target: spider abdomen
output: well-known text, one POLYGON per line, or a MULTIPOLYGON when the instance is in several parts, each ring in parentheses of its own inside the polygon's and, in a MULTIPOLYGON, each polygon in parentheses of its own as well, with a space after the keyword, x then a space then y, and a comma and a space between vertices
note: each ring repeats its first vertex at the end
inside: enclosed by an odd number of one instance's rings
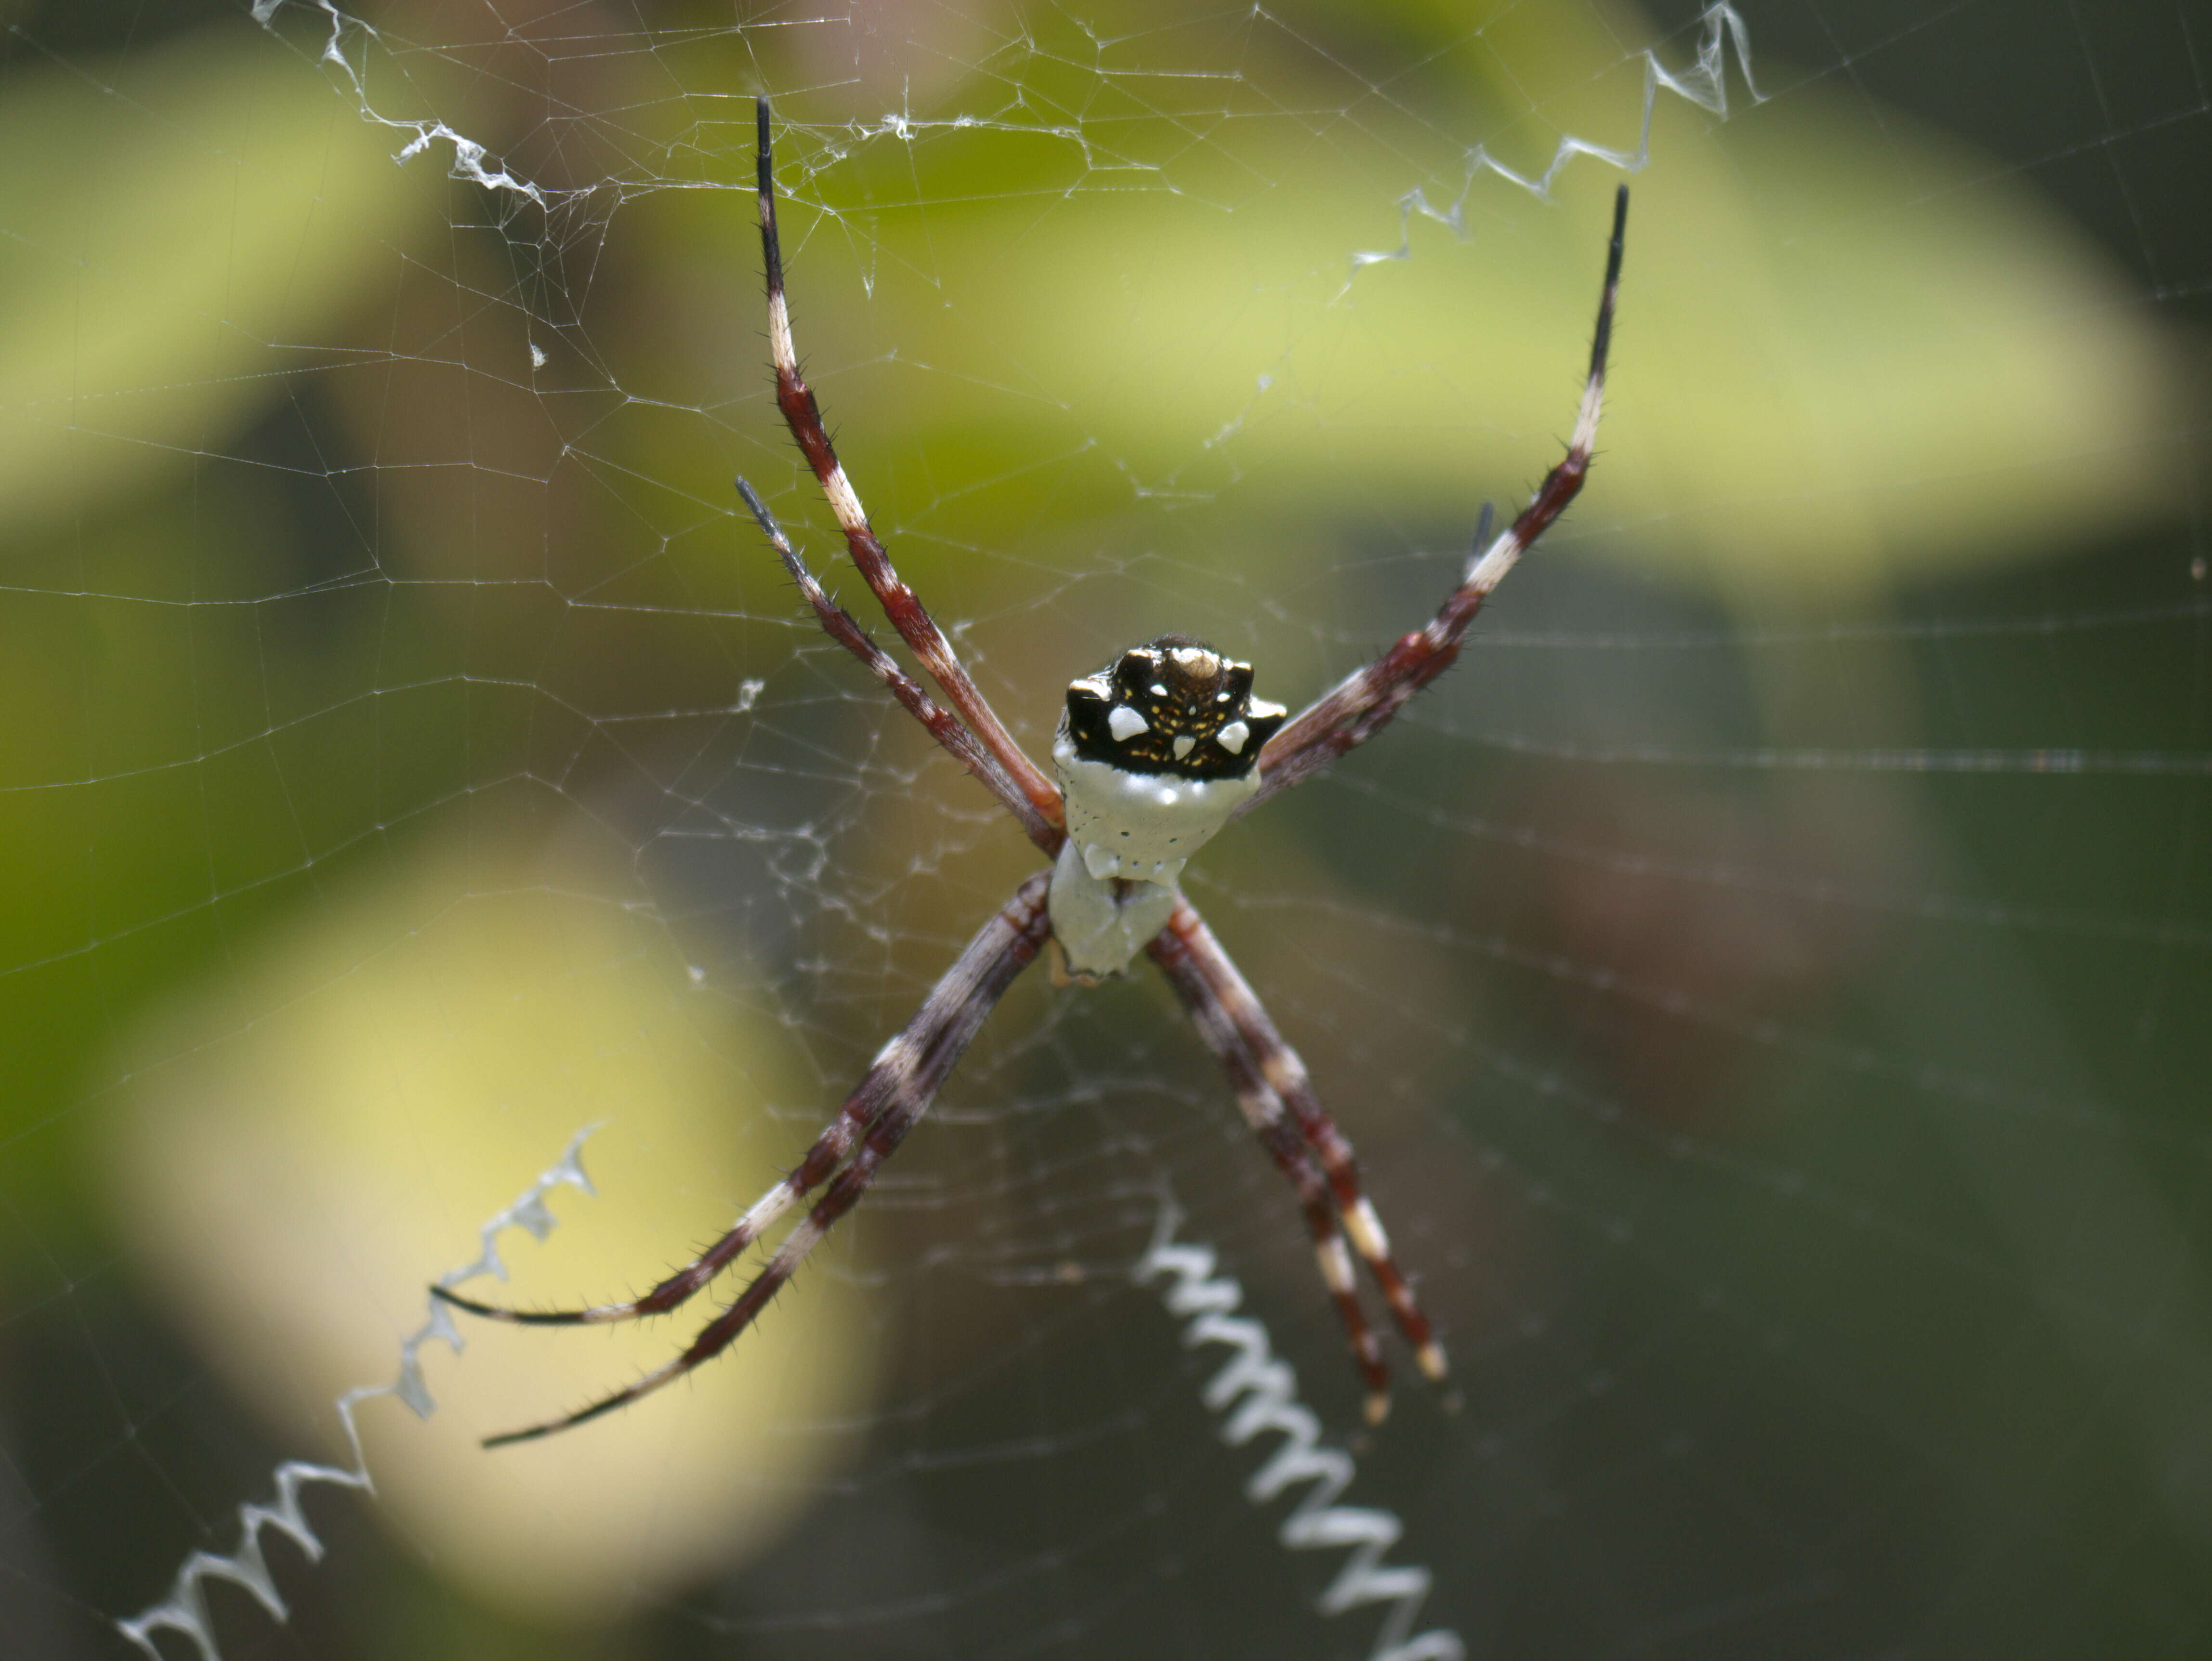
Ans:
POLYGON ((1054 745, 1054 760, 1065 799, 1068 833, 1091 876, 1174 885, 1188 859, 1217 833, 1259 784, 1256 771, 1234 778, 1190 781, 1170 775, 1130 773, 1105 762, 1085 760, 1065 741, 1054 745))
POLYGON ((1053 753, 1065 806, 1069 845, 1054 875, 1052 917, 1075 971, 1091 977, 1120 972, 1172 910, 1172 900, 1112 890, 1114 882, 1158 885, 1171 896, 1185 864, 1259 788, 1258 754, 1285 718, 1282 707, 1250 697, 1252 670, 1186 636, 1170 634, 1124 653, 1113 663, 1070 685, 1053 753))

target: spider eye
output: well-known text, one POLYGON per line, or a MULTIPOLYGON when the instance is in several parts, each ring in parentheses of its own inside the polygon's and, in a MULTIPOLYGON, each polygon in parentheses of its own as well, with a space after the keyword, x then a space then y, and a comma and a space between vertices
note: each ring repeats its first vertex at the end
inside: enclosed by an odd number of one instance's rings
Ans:
MULTIPOLYGON (((1112 681, 1126 692, 1137 691, 1158 679, 1162 672, 1162 662, 1159 654, 1148 648, 1138 648, 1124 653, 1110 670, 1112 681)), ((1102 678, 1109 672, 1102 672, 1102 678)))
POLYGON ((1081 752, 1089 753, 1103 746, 1106 740, 1108 712, 1114 701, 1111 685, 1100 685, 1101 676, 1071 682, 1066 693, 1066 726, 1081 752))
POLYGON ((1245 703, 1242 723, 1249 730, 1246 753, 1255 762, 1259 753, 1285 723, 1288 713, 1285 707, 1265 700, 1251 699, 1245 703))

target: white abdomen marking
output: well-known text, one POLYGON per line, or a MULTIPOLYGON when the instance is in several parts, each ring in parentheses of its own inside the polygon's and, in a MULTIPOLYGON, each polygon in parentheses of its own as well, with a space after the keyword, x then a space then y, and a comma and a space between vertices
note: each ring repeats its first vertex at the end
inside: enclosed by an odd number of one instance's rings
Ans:
POLYGON ((1054 758, 1066 803, 1067 829, 1092 877, 1174 884, 1186 861, 1222 828, 1238 806, 1258 789, 1257 770, 1237 779, 1194 780, 1171 774, 1141 774, 1079 757, 1065 736, 1054 746, 1054 758))

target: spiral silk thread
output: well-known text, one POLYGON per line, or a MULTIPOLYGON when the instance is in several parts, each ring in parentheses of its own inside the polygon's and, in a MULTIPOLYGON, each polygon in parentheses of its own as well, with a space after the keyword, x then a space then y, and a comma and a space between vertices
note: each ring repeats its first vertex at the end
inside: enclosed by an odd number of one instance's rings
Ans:
POLYGON ((1441 224, 1462 241, 1470 234, 1465 210, 1468 195, 1480 177, 1492 174, 1547 202, 1559 173, 1577 155, 1585 155, 1629 173, 1641 173, 1650 161, 1650 131, 1659 92, 1667 90, 1724 121, 1729 115, 1725 47, 1733 43, 1740 74, 1753 104, 1765 101, 1753 79, 1752 52, 1747 25, 1734 6, 1722 0, 1701 14, 1699 43, 1695 62, 1678 74, 1667 69, 1652 48, 1641 53, 1644 69, 1641 125, 1634 149, 1611 148, 1568 133, 1560 136, 1547 167, 1539 174, 1525 174, 1498 161, 1480 143, 1468 153, 1459 196, 1445 208, 1434 205, 1419 186, 1400 197, 1401 242, 1396 249, 1353 252, 1350 263, 1352 272, 1372 265, 1412 259, 1411 225, 1416 216, 1441 224))
MULTIPOLYGON (((356 1419, 358 1404, 380 1396, 396 1396, 420 1418, 428 1419, 437 1407, 422 1378, 419 1356, 422 1346, 434 1338, 459 1353, 465 1347, 447 1304, 428 1297, 426 1322, 400 1343, 398 1372, 392 1383, 349 1390, 334 1402, 352 1457, 349 1467, 290 1459, 276 1467, 274 1502, 241 1504, 240 1542, 228 1555, 196 1549, 184 1561, 166 1598, 115 1624, 122 1634, 156 1661, 161 1657, 151 1634, 163 1628, 191 1640, 204 1661, 222 1661, 204 1597, 206 1580, 228 1579, 251 1594, 277 1622, 288 1620, 289 1608, 276 1585, 263 1551, 264 1530, 273 1530, 290 1538, 312 1564, 320 1561, 325 1548, 307 1519, 300 1500, 303 1488, 314 1482, 374 1493, 356 1419)), ((449 1287, 484 1274, 507 1277, 495 1240, 507 1228, 520 1227, 542 1242, 558 1224, 544 1200, 554 1188, 567 1184, 589 1195, 595 1191, 580 1161, 582 1145, 597 1126, 578 1131, 562 1154, 510 1204, 479 1227, 479 1254, 473 1261, 440 1277, 439 1285, 449 1287)))
POLYGON ((1426 1567, 1392 1565, 1382 1561, 1403 1535, 1403 1524, 1389 1510, 1337 1504, 1357 1475, 1349 1452, 1322 1443, 1320 1421, 1297 1400, 1295 1374, 1288 1364, 1273 1357, 1267 1327, 1253 1317, 1236 1315, 1243 1294, 1238 1281, 1215 1274, 1217 1254, 1208 1246, 1176 1242, 1183 1214, 1171 1200, 1164 1201, 1152 1241, 1131 1273, 1140 1285, 1169 1279, 1162 1297, 1171 1315, 1188 1318, 1182 1339, 1186 1348, 1218 1343, 1234 1353, 1200 1392, 1205 1406, 1224 1418, 1218 1434, 1229 1445, 1240 1447, 1265 1433, 1276 1432, 1283 1439, 1245 1485, 1246 1498, 1255 1506, 1266 1506, 1302 1483, 1310 1485, 1278 1530, 1281 1544, 1289 1550, 1348 1549, 1351 1555, 1316 1603, 1321 1614, 1333 1617, 1370 1603, 1391 1606, 1369 1652, 1369 1661, 1463 1661, 1465 1645, 1457 1633, 1440 1628, 1409 1635, 1434 1582, 1426 1567))

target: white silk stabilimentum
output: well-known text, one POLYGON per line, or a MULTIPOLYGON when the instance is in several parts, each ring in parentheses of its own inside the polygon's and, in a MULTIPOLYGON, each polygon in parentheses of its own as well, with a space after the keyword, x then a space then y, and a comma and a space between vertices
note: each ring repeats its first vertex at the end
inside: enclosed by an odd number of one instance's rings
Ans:
POLYGON ((1282 1439, 1244 1487, 1249 1502, 1266 1506, 1300 1485, 1310 1485, 1281 1525, 1279 1536, 1287 1549, 1346 1549, 1351 1555, 1318 1601, 1320 1613, 1332 1617, 1366 1605, 1386 1604, 1389 1609, 1368 1652, 1368 1661, 1463 1661, 1465 1644, 1458 1633, 1443 1628, 1413 1632, 1434 1579, 1426 1567, 1389 1564, 1385 1557, 1404 1535, 1403 1523, 1392 1511, 1337 1503, 1357 1475, 1351 1453, 1322 1442, 1319 1419, 1299 1401, 1293 1369, 1273 1354, 1267 1327, 1253 1317, 1235 1314, 1243 1299, 1240 1282, 1216 1272, 1217 1256, 1212 1247, 1176 1241, 1182 1214, 1171 1198, 1164 1198, 1152 1243, 1131 1273, 1139 1285, 1167 1278, 1163 1297, 1170 1313, 1188 1319, 1182 1341, 1186 1348, 1216 1343, 1235 1353, 1201 1391, 1206 1406, 1223 1416, 1221 1439, 1237 1447, 1271 1433, 1282 1439))
MULTIPOLYGON (((222 1661, 205 1595, 209 1580, 227 1580, 247 1591, 276 1621, 289 1620, 289 1606, 276 1586, 261 1543, 264 1531, 272 1530, 289 1537, 311 1563, 320 1561, 325 1548, 303 1512, 301 1493, 308 1483, 322 1483, 375 1493, 356 1420, 356 1408, 378 1396, 395 1396, 422 1419, 430 1418, 437 1405, 422 1378, 418 1352, 429 1342, 441 1342, 459 1355, 465 1345, 447 1305, 430 1296, 424 1323, 400 1343, 398 1372, 391 1384, 356 1387, 337 1399, 335 1409, 354 1460, 350 1468, 290 1459, 276 1467, 274 1503, 247 1502, 239 1506, 240 1543, 228 1556, 197 1548, 185 1559, 166 1598, 114 1624, 122 1635, 156 1661, 165 1661, 153 1634, 167 1630, 192 1643, 203 1661, 222 1661)), ((478 1256, 439 1277, 439 1286, 452 1287, 488 1273, 507 1278, 496 1238, 509 1228, 520 1227, 542 1243, 559 1224, 545 1201, 551 1190, 565 1184, 588 1195, 596 1192, 580 1162, 581 1146, 599 1126, 591 1124, 574 1134, 562 1155, 507 1207, 478 1226, 478 1256)))

